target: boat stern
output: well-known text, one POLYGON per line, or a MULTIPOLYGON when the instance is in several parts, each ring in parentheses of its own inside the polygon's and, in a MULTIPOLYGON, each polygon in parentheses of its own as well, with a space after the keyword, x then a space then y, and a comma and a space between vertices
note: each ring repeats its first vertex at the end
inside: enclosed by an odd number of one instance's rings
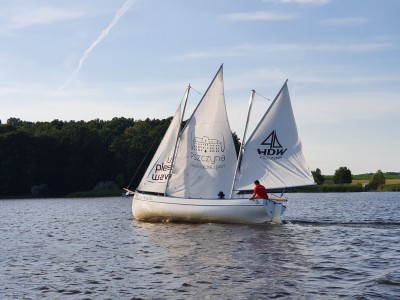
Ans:
POLYGON ((282 202, 268 199, 264 199, 264 207, 265 211, 272 223, 280 224, 284 222, 282 220, 282 215, 283 215, 286 209, 286 207, 282 202))

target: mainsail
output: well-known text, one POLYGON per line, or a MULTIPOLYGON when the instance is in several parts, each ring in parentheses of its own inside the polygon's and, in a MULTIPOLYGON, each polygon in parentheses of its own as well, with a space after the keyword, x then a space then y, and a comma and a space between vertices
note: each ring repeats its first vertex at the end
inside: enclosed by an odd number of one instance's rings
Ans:
POLYGON ((223 66, 221 66, 200 102, 186 124, 180 135, 178 146, 171 176, 167 187, 166 194, 170 196, 186 198, 216 198, 217 194, 221 191, 228 195, 233 179, 237 159, 233 139, 228 120, 225 103, 223 79, 223 66))
POLYGON ((269 189, 276 188, 282 188, 313 185, 314 183, 311 172, 307 165, 303 154, 301 142, 299 138, 291 104, 287 83, 286 81, 282 88, 254 131, 247 141, 244 146, 244 150, 234 190, 249 190, 253 189, 253 182, 257 179, 269 189))
POLYGON ((156 193, 164 193, 165 191, 167 182, 170 175, 170 171, 172 163, 172 159, 175 145, 178 135, 181 123, 181 106, 180 104, 171 122, 169 127, 162 140, 152 160, 147 169, 145 174, 140 183, 137 189, 141 191, 156 193))

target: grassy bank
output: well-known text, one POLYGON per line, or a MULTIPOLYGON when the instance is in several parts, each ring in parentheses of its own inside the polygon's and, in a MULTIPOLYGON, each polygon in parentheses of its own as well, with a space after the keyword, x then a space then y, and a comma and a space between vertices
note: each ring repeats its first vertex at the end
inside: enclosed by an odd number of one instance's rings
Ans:
POLYGON ((400 192, 400 184, 387 184, 380 186, 377 191, 380 192, 400 192))
POLYGON ((321 185, 318 185, 306 187, 298 188, 294 189, 293 192, 316 193, 327 193, 348 192, 363 192, 364 188, 359 184, 325 184, 321 185))
POLYGON ((97 183, 95 187, 91 190, 74 192, 67 195, 66 197, 70 198, 101 197, 106 197, 121 196, 123 191, 119 189, 119 187, 113 182, 110 181, 106 182, 101 182, 97 183))
MULTIPOLYGON (((298 188, 291 190, 291 192, 317 193, 327 193, 350 192, 365 192, 363 185, 359 183, 353 184, 326 184, 306 187, 298 188)), ((379 187, 375 192, 400 192, 400 184, 386 184, 379 187)))
MULTIPOLYGON (((353 175, 353 179, 351 184, 333 184, 333 175, 324 175, 325 180, 324 184, 287 190, 287 192, 320 193, 334 193, 365 192, 363 185, 368 183, 372 177, 372 175, 367 174, 363 175, 353 175)), ((70 193, 66 195, 53 195, 47 194, 35 195, 31 194, 8 196, 0 196, 0 199, 19 199, 52 198, 81 198, 104 197, 120 197, 124 192, 116 186, 116 184, 112 182, 99 182, 92 190, 86 191, 81 191, 70 193)), ((375 192, 400 192, 400 175, 387 176, 385 173, 386 180, 386 184, 379 187, 375 192)))
POLYGON ((122 191, 80 191, 82 192, 77 192, 71 193, 66 196, 66 198, 85 198, 104 197, 117 197, 122 195, 123 194, 122 191))
MULTIPOLYGON (((323 175, 325 180, 324 184, 320 185, 301 188, 294 189, 294 192, 320 193, 339 192, 364 192, 365 190, 363 186, 369 183, 373 176, 373 174, 362 174, 358 175, 353 175, 353 179, 351 184, 334 184, 333 181, 334 175, 323 175)), ((385 184, 379 187, 375 192, 396 192, 400 191, 400 175, 394 174, 385 174, 385 184)))

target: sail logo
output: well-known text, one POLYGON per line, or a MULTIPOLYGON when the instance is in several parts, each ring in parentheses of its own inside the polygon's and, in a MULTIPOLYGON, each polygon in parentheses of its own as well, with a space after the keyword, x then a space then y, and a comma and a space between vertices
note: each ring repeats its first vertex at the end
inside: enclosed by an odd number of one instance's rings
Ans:
POLYGON ((153 168, 153 172, 150 173, 149 176, 151 175, 151 180, 155 182, 164 182, 169 178, 171 177, 170 171, 171 169, 172 158, 168 157, 166 161, 167 162, 160 162, 162 163, 157 162, 154 166, 153 168))
POLYGON ((193 138, 192 143, 192 150, 196 151, 197 152, 202 152, 207 153, 207 152, 211 153, 215 153, 224 152, 225 150, 225 144, 219 140, 217 139, 211 139, 207 136, 200 137, 202 138, 197 137, 193 138))
POLYGON ((275 130, 273 130, 268 136, 261 144, 263 146, 268 146, 270 147, 262 148, 258 148, 257 151, 261 158, 276 159, 277 159, 281 158, 283 154, 287 151, 287 148, 283 148, 280 142, 279 141, 275 130))
POLYGON ((222 141, 218 139, 213 139, 207 136, 201 137, 195 137, 191 139, 191 149, 190 158, 196 162, 198 162, 201 164, 191 165, 193 166, 204 167, 204 165, 214 165, 219 163, 225 161, 225 155, 221 154, 225 151, 225 143, 223 135, 222 137, 222 141))

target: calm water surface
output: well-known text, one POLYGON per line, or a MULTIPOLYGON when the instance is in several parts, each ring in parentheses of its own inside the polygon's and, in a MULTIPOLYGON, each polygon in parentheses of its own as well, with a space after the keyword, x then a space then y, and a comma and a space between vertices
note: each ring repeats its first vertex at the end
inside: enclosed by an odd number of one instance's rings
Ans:
POLYGON ((131 211, 131 198, 0 200, 0 299, 276 299, 400 299, 400 193, 348 193, 342 194, 290 194, 284 225, 251 225, 145 223, 132 220, 131 211))

